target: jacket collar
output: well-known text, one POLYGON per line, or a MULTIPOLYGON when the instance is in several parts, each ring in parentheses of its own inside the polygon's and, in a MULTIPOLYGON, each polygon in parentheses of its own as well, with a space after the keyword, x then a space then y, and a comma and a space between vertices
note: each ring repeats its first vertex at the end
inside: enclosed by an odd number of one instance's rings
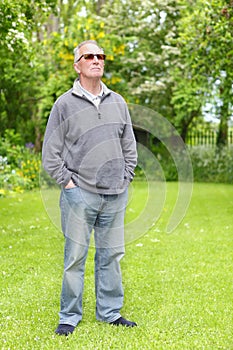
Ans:
MULTIPOLYGON (((73 85, 72 92, 74 94, 81 97, 83 96, 83 93, 78 83, 79 79, 77 78, 76 78, 73 85)), ((103 89, 103 95, 105 96, 111 93, 111 90, 109 89, 108 88, 103 82, 101 82, 103 89)))

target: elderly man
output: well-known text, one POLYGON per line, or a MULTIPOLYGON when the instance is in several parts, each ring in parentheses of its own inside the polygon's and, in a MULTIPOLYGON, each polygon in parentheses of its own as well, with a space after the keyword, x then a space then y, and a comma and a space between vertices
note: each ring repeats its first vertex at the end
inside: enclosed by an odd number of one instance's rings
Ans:
POLYGON ((74 68, 79 77, 75 81, 73 87, 58 98, 53 107, 47 125, 44 139, 42 155, 43 165, 48 174, 61 186, 60 208, 61 212, 62 228, 65 238, 64 265, 64 272, 61 296, 60 321, 55 332, 60 335, 67 335, 73 332, 75 328, 82 318, 82 303, 85 263, 89 247, 91 232, 94 231, 95 247, 95 279, 96 319, 111 324, 132 327, 137 324, 127 320, 121 316, 120 311, 123 305, 123 293, 120 260, 124 254, 124 218, 127 201, 127 189, 134 176, 134 170, 137 160, 136 144, 127 105, 121 96, 106 87, 101 80, 104 70, 105 53, 95 41, 84 41, 74 51, 74 68))

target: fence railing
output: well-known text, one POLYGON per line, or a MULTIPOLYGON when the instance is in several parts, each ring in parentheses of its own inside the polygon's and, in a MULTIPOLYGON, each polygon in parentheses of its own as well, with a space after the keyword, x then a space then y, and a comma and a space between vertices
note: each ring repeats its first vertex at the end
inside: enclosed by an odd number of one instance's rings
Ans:
MULTIPOLYGON (((192 146, 198 146, 202 145, 214 147, 216 145, 217 137, 217 132, 215 131, 207 130, 205 131, 192 131, 188 134, 186 142, 187 145, 192 146)), ((233 132, 231 129, 228 133, 228 145, 229 145, 233 144, 233 132)))

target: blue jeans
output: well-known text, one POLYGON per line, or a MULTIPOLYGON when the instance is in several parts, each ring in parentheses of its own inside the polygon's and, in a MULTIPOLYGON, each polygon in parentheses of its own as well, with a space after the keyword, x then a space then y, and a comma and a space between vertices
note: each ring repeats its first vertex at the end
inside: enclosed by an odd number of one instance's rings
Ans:
POLYGON ((69 324, 75 326, 82 320, 82 300, 84 280, 85 261, 87 256, 91 233, 94 229, 95 249, 95 284, 96 306, 96 316, 97 320, 108 322, 112 322, 120 317, 120 310, 123 305, 123 295, 122 280, 120 266, 120 260, 124 255, 124 220, 125 210, 127 203, 127 190, 121 194, 117 195, 103 195, 89 192, 78 187, 68 189, 63 189, 61 193, 60 203, 62 224, 62 228, 65 238, 64 265, 64 271, 61 297, 60 324, 69 324))

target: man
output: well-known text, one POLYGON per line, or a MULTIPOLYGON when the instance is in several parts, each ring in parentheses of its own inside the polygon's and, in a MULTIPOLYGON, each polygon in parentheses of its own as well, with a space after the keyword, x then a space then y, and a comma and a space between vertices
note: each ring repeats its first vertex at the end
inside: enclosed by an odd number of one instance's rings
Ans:
POLYGON ((123 318, 120 313, 123 303, 123 292, 120 265, 120 260, 124 254, 124 217, 127 200, 127 189, 134 176, 134 170, 137 159, 136 145, 127 105, 121 96, 108 89, 101 80, 104 70, 105 53, 95 41, 84 41, 74 51, 74 68, 79 76, 75 81, 72 89, 60 96, 53 106, 46 129, 42 153, 43 165, 45 169, 56 181, 62 188, 60 201, 62 228, 65 238, 64 271, 61 296, 60 321, 58 327, 55 332, 60 335, 67 335, 73 332, 75 328, 82 318, 82 303, 84 272, 91 232, 94 230, 95 246, 95 276, 96 316, 97 320, 104 321, 111 324, 132 327, 137 324, 123 318))

